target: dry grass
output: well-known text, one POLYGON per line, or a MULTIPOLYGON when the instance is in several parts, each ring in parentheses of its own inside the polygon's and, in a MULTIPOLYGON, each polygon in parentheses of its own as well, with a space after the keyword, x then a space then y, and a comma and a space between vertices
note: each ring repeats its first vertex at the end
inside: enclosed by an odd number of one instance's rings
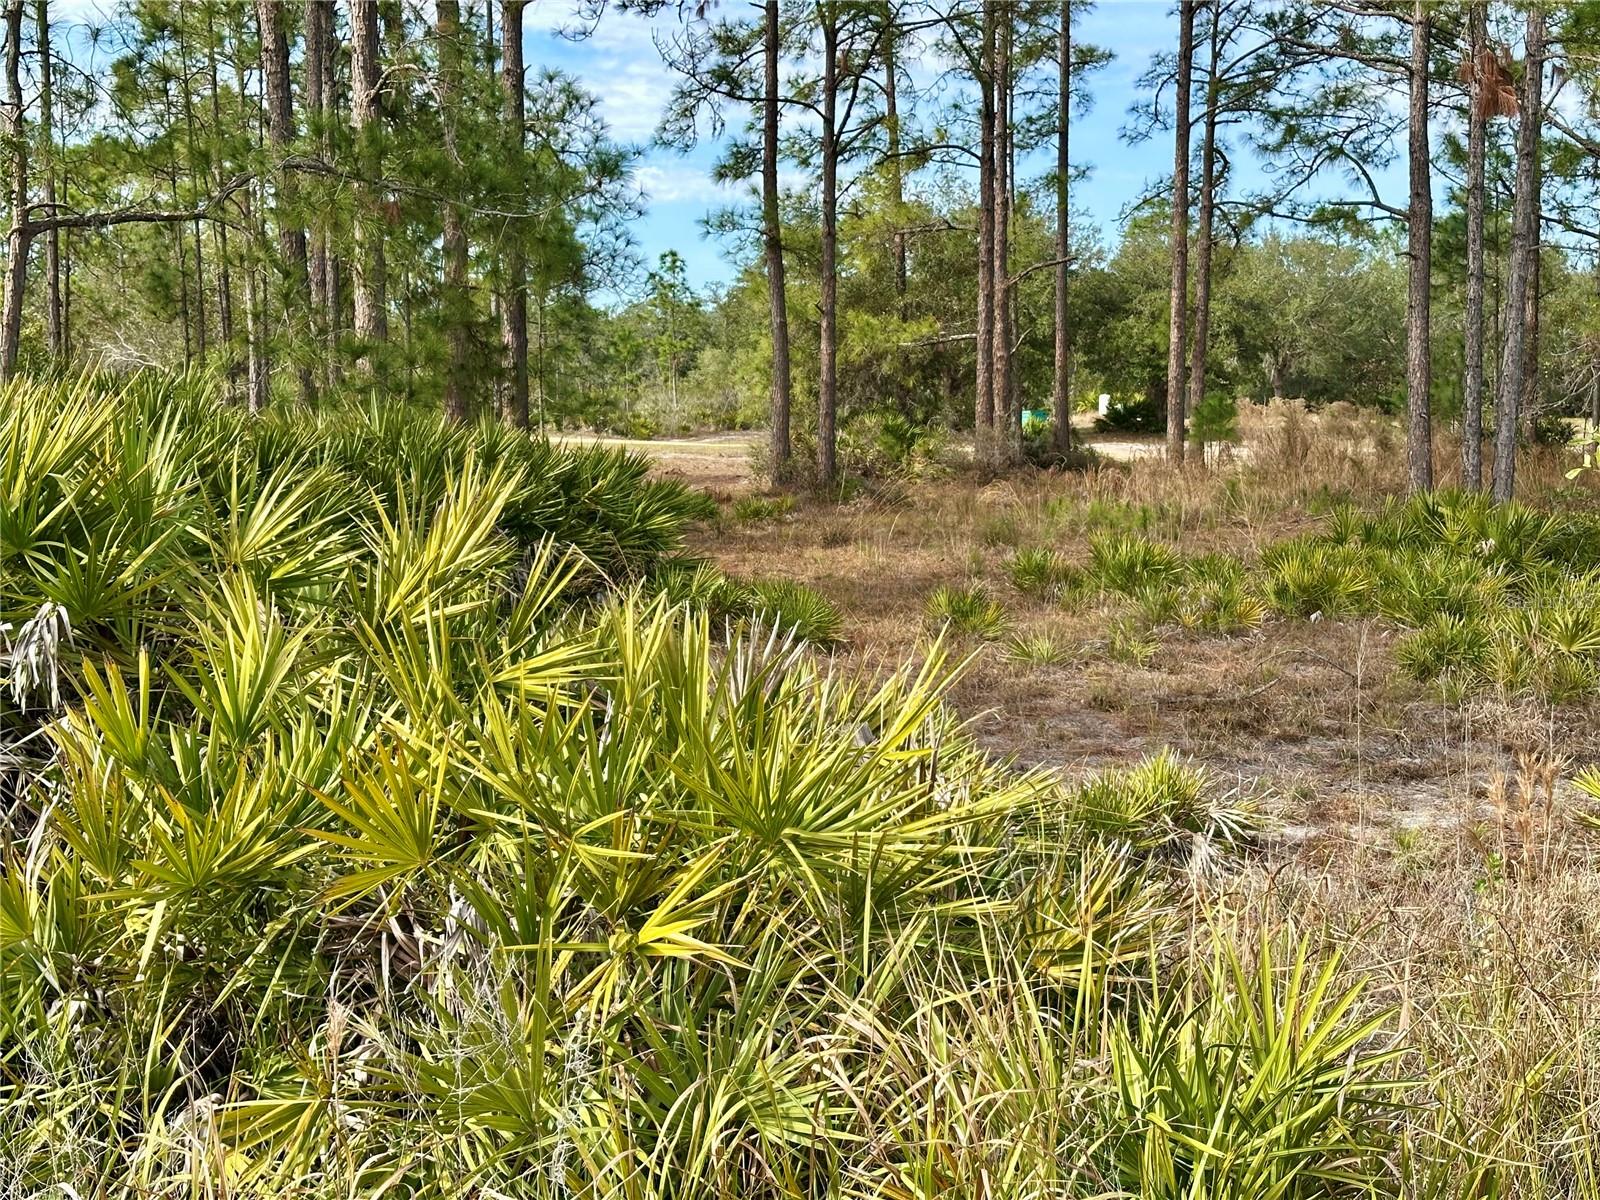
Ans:
MULTIPOLYGON (((1453 704, 1392 670, 1393 630, 1380 620, 1272 621, 1245 637, 1167 635, 1144 663, 1111 645, 1115 605, 1028 598, 1009 586, 1004 566, 1017 547, 1046 546, 1081 564, 1095 529, 1133 528, 1196 553, 1223 551, 1248 557, 1270 542, 1308 530, 1334 501, 1372 503, 1404 491, 1399 437, 1391 423, 1345 405, 1313 419, 1290 405, 1245 415, 1246 448, 1218 469, 1175 470, 1151 458, 1066 476, 1032 474, 980 484, 965 476, 917 483, 895 499, 803 508, 780 525, 717 528, 696 548, 740 576, 779 575, 817 586, 846 612, 847 657, 867 669, 900 661, 928 642, 923 602, 936 585, 979 583, 1004 600, 1016 635, 1046 637, 1067 651, 1064 663, 1030 666, 1008 658, 1003 645, 972 645, 978 660, 953 698, 990 750, 1074 775, 1171 745, 1264 801, 1279 830, 1263 855, 1226 880, 1215 908, 1246 927, 1291 927, 1299 937, 1348 951, 1347 967, 1374 979, 1374 1000, 1398 1005, 1411 1047, 1406 1069, 1419 1080, 1404 1136, 1417 1162, 1397 1162, 1393 1194, 1409 1196, 1593 1196, 1600 1193, 1600 1038, 1600 844, 1574 816, 1582 801, 1567 781, 1575 767, 1600 759, 1595 710, 1485 699, 1453 704)), ((1555 450, 1531 449, 1519 465, 1520 493, 1533 504, 1593 505, 1593 485, 1564 479, 1570 460, 1555 450)), ((1457 483, 1456 446, 1441 445, 1435 467, 1441 487, 1457 483)))
MULTIPOLYGON (((1403 462, 1391 421, 1345 404, 1314 416, 1283 402, 1246 412, 1244 446, 1229 468, 1172 470, 1162 460, 1142 459, 1071 476, 1034 473, 980 485, 963 475, 912 484, 900 495, 801 508, 779 522, 729 523, 708 532, 695 548, 735 576, 791 578, 819 589, 845 611, 845 657, 869 670, 902 662, 928 642, 924 603, 936 586, 980 583, 1005 602, 1016 634, 1044 636, 1066 650, 1066 661, 1051 665, 1021 665, 999 645, 971 645, 978 658, 955 697, 988 747, 1019 760, 1075 772, 1168 745, 1201 758, 1221 772, 1286 796, 1285 821, 1317 828, 1362 824, 1440 824, 1461 810, 1464 794, 1481 802, 1488 774, 1522 752, 1582 756, 1591 714, 1500 705, 1451 706, 1392 671, 1393 630, 1382 621, 1274 621, 1243 637, 1166 634, 1147 662, 1131 661, 1114 642, 1117 604, 1024 597, 1009 584, 1004 566, 1019 547, 1045 546, 1080 564, 1094 532, 1130 530, 1173 542, 1189 554, 1221 552, 1248 557, 1277 540, 1307 531, 1336 500, 1372 503, 1403 490, 1403 462)), ((1560 452, 1535 450, 1519 464, 1525 493, 1531 500, 1573 497, 1560 452)), ((1451 480, 1456 448, 1442 445, 1437 464, 1442 482, 1451 480)))

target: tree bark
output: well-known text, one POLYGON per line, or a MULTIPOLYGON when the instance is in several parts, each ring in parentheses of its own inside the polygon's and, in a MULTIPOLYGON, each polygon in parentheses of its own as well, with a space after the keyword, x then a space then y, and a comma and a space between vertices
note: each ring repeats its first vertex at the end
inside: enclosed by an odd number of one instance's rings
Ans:
MULTIPOLYGON (((288 36, 285 24, 289 9, 279 0, 257 0, 257 15, 261 46, 261 63, 266 103, 269 146, 281 162, 292 152, 295 133, 291 92, 288 36)), ((280 325, 294 341, 312 307, 308 275, 306 235, 296 212, 296 180, 293 171, 281 166, 276 173, 276 190, 273 216, 276 224, 279 254, 287 280, 280 311, 280 325)), ((316 388, 309 363, 290 346, 302 401, 309 405, 315 402, 316 388)))
MULTIPOLYGON (((448 353, 443 396, 444 418, 459 423, 468 419, 467 376, 468 343, 470 332, 470 298, 467 288, 469 249, 461 205, 446 201, 442 214, 443 288, 442 311, 447 335, 448 353)), ((462 86, 461 20, 459 0, 435 0, 439 99, 446 149, 453 164, 461 165, 456 126, 462 86)))
POLYGON ((1486 3, 1473 3, 1469 11, 1469 55, 1472 66, 1469 82, 1467 168, 1465 184, 1467 277, 1465 304, 1462 451, 1462 487, 1475 492, 1482 488, 1482 423, 1484 400, 1484 211, 1487 117, 1487 84, 1482 67, 1486 46, 1486 3))
MULTIPOLYGON (((907 235, 902 226, 904 218, 904 178, 898 97, 898 75, 896 13, 890 7, 885 14, 884 49, 884 115, 893 229, 892 244, 897 321, 904 323, 909 319, 908 296, 908 256, 907 235)), ((910 398, 897 360, 895 367, 893 385, 897 411, 908 420, 916 419, 910 409, 910 398)))
POLYGON ((1542 122, 1542 83, 1544 59, 1545 15, 1540 5, 1530 5, 1527 11, 1525 73, 1517 138, 1517 159, 1512 228, 1512 242, 1506 292, 1503 342, 1495 406, 1495 455, 1492 476, 1492 496, 1498 502, 1510 501, 1514 493, 1519 409, 1525 382, 1527 335, 1526 310, 1538 240, 1538 174, 1536 166, 1542 122))
POLYGON ((824 65, 823 70, 820 164, 821 169, 820 288, 817 468, 819 486, 831 489, 837 478, 837 219, 839 36, 836 12, 825 6, 822 24, 824 65))
POLYGON ((779 159, 779 0, 765 0, 762 191, 763 235, 770 308, 770 330, 772 346, 772 383, 771 450, 773 483, 785 483, 791 473, 791 367, 786 295, 786 275, 782 242, 778 171, 779 159))
POLYGON ((1530 433, 1540 411, 1541 385, 1540 361, 1542 261, 1542 207, 1540 200, 1542 185, 1542 165, 1536 153, 1533 164, 1533 180, 1534 211, 1531 222, 1531 243, 1529 255, 1528 287, 1525 305, 1524 373, 1522 397, 1519 408, 1519 424, 1524 431, 1530 433))
MULTIPOLYGON (((305 105, 318 148, 325 160, 332 162, 333 153, 331 127, 335 105, 333 69, 333 12, 331 0, 306 0, 304 16, 305 31, 304 87, 305 105)), ((308 252, 308 279, 316 331, 324 346, 325 364, 324 381, 329 388, 337 384, 337 306, 331 258, 329 221, 320 215, 313 220, 308 252)))
POLYGON ((1186 412, 1192 415, 1204 400, 1207 379, 1215 201, 1216 136, 1219 96, 1221 0, 1210 0, 1208 70, 1201 152, 1201 181, 1198 202, 1197 238, 1194 267, 1194 313, 1186 412))
MULTIPOLYGON (((266 331, 262 290, 257 267, 254 263, 246 263, 244 273, 245 277, 247 404, 251 413, 260 413, 267 405, 270 393, 269 368, 265 353, 266 331)), ((245 228, 253 238, 258 238, 261 232, 257 223, 250 195, 246 192, 241 204, 241 213, 245 228)))
POLYGON ((1054 301, 1054 352, 1052 394, 1054 447, 1059 453, 1070 449, 1072 443, 1071 348, 1069 329, 1070 189, 1070 136, 1072 0, 1061 0, 1058 39, 1058 80, 1056 188, 1056 255, 1054 301))
MULTIPOLYGON (((216 242, 216 263, 218 330, 223 348, 227 398, 230 403, 238 403, 237 384, 240 368, 234 336, 232 281, 226 222, 216 222, 213 226, 216 242)), ((220 90, 217 50, 218 40, 209 7, 206 11, 206 47, 210 92, 210 104, 213 133, 218 135, 221 129, 220 90)), ((222 167, 219 163, 211 181, 214 187, 220 185, 222 167)))
MULTIPOLYGON (((42 174, 42 200, 46 214, 55 215, 57 203, 54 148, 53 67, 48 0, 37 0, 37 46, 39 58, 39 88, 40 166, 42 174)), ((46 236, 46 319, 49 348, 53 359, 59 363, 66 357, 61 291, 60 231, 52 228, 46 236)))
POLYGON ((996 461, 1004 466, 1016 464, 1021 458, 1020 421, 1013 376, 1011 349, 1013 328, 1010 279, 1011 153, 1010 107, 1011 97, 1010 43, 1014 22, 1008 19, 1001 21, 997 33, 993 84, 994 94, 994 263, 992 274, 995 295, 992 333, 993 397, 996 430, 995 451, 996 461))
POLYGON ((1168 364, 1166 386, 1168 428, 1166 442, 1168 459, 1175 464, 1183 462, 1185 449, 1184 413, 1186 392, 1185 343, 1188 296, 1188 251, 1190 115, 1195 0, 1179 0, 1179 40, 1174 120, 1174 170, 1172 194, 1171 263, 1168 364))
POLYGON ((993 334, 996 314, 995 259, 996 148, 994 139, 995 0, 984 0, 982 11, 982 46, 979 72, 980 108, 980 147, 978 237, 978 289, 976 315, 974 441, 974 461, 981 471, 996 466, 996 423, 997 401, 1003 404, 993 385, 993 334))
MULTIPOLYGON (((361 345, 360 369, 369 380, 376 379, 382 370, 382 347, 388 338, 387 299, 387 276, 381 196, 373 183, 362 183, 355 228, 357 247, 354 262, 354 328, 361 345)), ((381 74, 379 68, 379 6, 377 0, 352 0, 352 120, 362 174, 366 180, 376 180, 381 174, 382 117, 380 103, 381 74)))
POLYGON ((1426 0, 1414 0, 1409 78, 1408 149, 1410 192, 1408 211, 1407 388, 1408 431, 1407 442, 1408 481, 1411 491, 1424 491, 1432 488, 1431 399, 1431 258, 1432 212, 1430 147, 1428 131, 1429 53, 1430 20, 1426 0))
POLYGON ((4 105, 5 134, 10 158, 9 195, 11 210, 3 303, 0 307, 0 379, 10 380, 16 373, 27 273, 27 262, 34 234, 29 221, 29 163, 24 116, 24 103, 20 72, 23 0, 8 0, 4 9, 6 94, 4 105))
MULTIPOLYGON (((502 421, 515 428, 526 429, 529 425, 529 387, 526 265, 521 240, 520 222, 509 221, 503 255, 506 291, 501 304, 502 341, 507 379, 502 404, 502 421)), ((508 153, 516 167, 516 176, 520 181, 523 162, 525 114, 525 85, 522 41, 524 0, 503 0, 501 7, 501 68, 504 130, 508 153)))

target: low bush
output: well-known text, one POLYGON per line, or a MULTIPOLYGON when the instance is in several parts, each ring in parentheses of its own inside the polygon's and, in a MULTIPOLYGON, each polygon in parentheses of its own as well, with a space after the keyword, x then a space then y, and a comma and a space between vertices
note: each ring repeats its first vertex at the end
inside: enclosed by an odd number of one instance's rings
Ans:
POLYGON ((1006 566, 1012 586, 1022 594, 1035 598, 1044 599, 1070 589, 1082 581, 1082 573, 1061 554, 1051 549, 1034 547, 1019 550, 1006 566))
POLYGON ((843 616, 834 604, 814 589, 793 581, 781 580, 761 580, 747 585, 747 598, 744 606, 751 619, 802 641, 821 646, 831 646, 839 642, 843 625, 843 616))
POLYGON ((995 640, 1004 635, 1008 620, 1004 607, 980 586, 957 587, 942 585, 929 596, 925 609, 928 623, 939 629, 949 629, 959 634, 979 637, 986 640, 995 640))

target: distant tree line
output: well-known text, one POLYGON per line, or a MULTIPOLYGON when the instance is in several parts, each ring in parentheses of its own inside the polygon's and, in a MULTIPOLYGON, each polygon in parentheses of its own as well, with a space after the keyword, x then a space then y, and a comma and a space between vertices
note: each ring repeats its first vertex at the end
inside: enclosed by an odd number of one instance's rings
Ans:
POLYGON ((1071 141, 1108 54, 1076 34, 1089 0, 768 0, 741 6, 583 0, 569 14, 582 33, 596 22, 650 19, 678 84, 657 138, 683 149, 714 139, 719 177, 745 190, 707 225, 738 265, 727 288, 697 296, 678 256, 644 269, 628 234, 642 202, 633 174, 638 152, 611 137, 589 82, 524 61, 524 2, 126 0, 104 27, 53 19, 48 0, 4 0, 5 76, 0 112, 9 165, 0 373, 81 363, 204 365, 249 407, 357 390, 434 405, 458 421, 491 411, 515 427, 552 421, 632 428, 733 421, 769 424, 772 475, 831 486, 841 473, 840 448, 889 423, 971 428, 980 467, 999 470, 1023 459, 1023 409, 1048 409, 1053 453, 1070 449, 1072 408, 1092 388, 1137 395, 1166 428, 1169 456, 1183 459, 1188 417, 1214 393, 1348 399, 1404 409, 1412 486, 1431 487, 1440 421, 1459 427, 1463 483, 1511 495, 1517 436, 1549 408, 1600 410, 1600 126, 1583 116, 1595 91, 1600 5, 1408 0, 1176 0, 1171 49, 1152 58, 1124 132, 1128 140, 1171 139, 1171 170, 1130 207, 1113 244, 1073 206, 1072 187, 1094 164, 1071 141), (1407 195, 1384 193, 1389 167, 1405 167, 1407 195))

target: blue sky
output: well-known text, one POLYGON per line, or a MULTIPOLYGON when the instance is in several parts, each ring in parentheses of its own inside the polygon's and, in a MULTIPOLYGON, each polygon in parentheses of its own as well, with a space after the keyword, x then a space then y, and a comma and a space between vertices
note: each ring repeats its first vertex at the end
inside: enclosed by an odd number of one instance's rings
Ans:
MULTIPOLYGON (((701 225, 708 213, 753 196, 750 185, 718 185, 710 173, 719 148, 705 143, 686 155, 654 145, 652 138, 675 81, 657 46, 680 28, 679 5, 669 3, 665 14, 651 21, 611 9, 584 38, 567 37, 575 8, 573 0, 538 0, 526 10, 525 58, 529 68, 556 67, 579 79, 597 98, 615 139, 642 148, 636 179, 648 200, 646 213, 632 228, 642 259, 651 266, 667 250, 677 250, 685 260, 691 282, 703 289, 727 280, 734 273, 728 247, 705 237, 701 225)), ((1093 108, 1073 123, 1073 163, 1093 167, 1088 178, 1074 187, 1074 209, 1087 213, 1110 241, 1126 206, 1171 168, 1170 134, 1131 146, 1120 136, 1152 54, 1172 48, 1177 32, 1170 0, 1101 0, 1075 24, 1075 37, 1113 52, 1114 59, 1092 77, 1093 108)), ((80 38, 84 20, 103 23, 116 8, 115 0, 56 0, 51 12, 80 38)), ((1246 189, 1263 178, 1261 165, 1236 152, 1235 182, 1246 189)), ((1404 200, 1404 172, 1394 166, 1377 174, 1390 199, 1404 200)), ((739 14, 750 0, 714 0, 712 14, 739 14)), ((622 299, 612 288, 602 288, 602 299, 622 299)), ((789 186, 808 185, 801 176, 789 176, 789 186)), ((1041 174, 1049 163, 1032 164, 1041 174)))
MULTIPOLYGON (((726 280, 734 269, 723 246, 705 237, 700 224, 707 213, 750 193, 747 187, 717 185, 710 176, 717 148, 704 144, 688 155, 651 144, 657 121, 675 80, 660 58, 656 40, 673 32, 678 19, 674 13, 652 21, 612 11, 585 39, 562 37, 565 8, 554 3, 531 8, 526 53, 529 64, 556 66, 580 78, 599 99, 615 138, 645 147, 637 177, 649 200, 647 215, 633 229, 642 254, 650 264, 665 250, 677 250, 685 259, 691 280, 699 287, 726 280)), ((1095 76, 1095 108, 1074 125, 1074 160, 1093 164, 1093 175, 1075 189, 1074 202, 1109 231, 1125 205, 1150 181, 1170 169, 1170 141, 1156 140, 1142 145, 1126 146, 1118 135, 1151 54, 1170 45, 1176 30, 1165 0, 1104 0, 1076 26, 1075 36, 1114 51, 1116 59, 1095 76)))
MULTIPOLYGON (((569 9, 554 1, 531 8, 526 51, 529 64, 557 66, 580 78, 598 97, 616 138, 645 147, 638 178, 649 199, 648 211, 634 229, 641 253, 650 264, 666 249, 677 250, 685 259, 692 283, 702 287, 726 280, 733 270, 725 247, 704 237, 700 224, 708 212, 750 193, 747 187, 719 187, 710 177, 716 147, 705 145, 688 155, 650 145, 656 123, 673 85, 673 75, 662 63, 656 40, 676 28, 676 14, 650 21, 610 11, 588 38, 574 42, 556 32, 569 9)), ((1138 80, 1155 53, 1173 46, 1177 25, 1168 0, 1103 0, 1075 26, 1075 37, 1112 51, 1116 58, 1093 77, 1094 108, 1073 124, 1074 163, 1092 165, 1092 175, 1074 189, 1074 207, 1086 211, 1108 237, 1114 234, 1121 212, 1155 180, 1171 169, 1171 143, 1168 135, 1130 146, 1119 136, 1139 91, 1138 80)), ((1404 178, 1394 169, 1379 176, 1387 192, 1403 196, 1404 178)), ((1261 175, 1261 168, 1239 157, 1237 179, 1246 186, 1261 175)), ((723 0, 722 12, 742 7, 741 0, 723 0)))

